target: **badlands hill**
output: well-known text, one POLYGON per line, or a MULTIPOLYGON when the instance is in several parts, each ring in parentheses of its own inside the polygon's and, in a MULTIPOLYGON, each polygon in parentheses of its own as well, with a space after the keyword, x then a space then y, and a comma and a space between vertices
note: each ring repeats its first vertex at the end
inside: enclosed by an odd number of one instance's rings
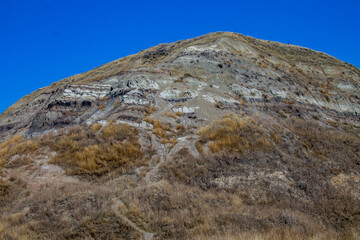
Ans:
POLYGON ((359 239, 360 233, 360 70, 326 54, 301 47, 261 40, 230 32, 216 32, 192 39, 158 46, 104 65, 88 72, 64 79, 22 98, 0 115, 0 239, 280 239, 359 239))

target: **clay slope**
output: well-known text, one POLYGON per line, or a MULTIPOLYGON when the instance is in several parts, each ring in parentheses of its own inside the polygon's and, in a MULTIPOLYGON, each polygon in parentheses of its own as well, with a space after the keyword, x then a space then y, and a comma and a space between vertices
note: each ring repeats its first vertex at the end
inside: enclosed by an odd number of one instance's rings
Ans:
MULTIPOLYGON (((165 106, 172 106, 171 102, 188 101, 191 112, 197 112, 200 118, 206 119, 210 116, 202 113, 202 109, 209 110, 209 103, 216 101, 229 105, 234 105, 238 98, 252 102, 263 102, 266 95, 270 102, 280 102, 285 99, 294 101, 303 105, 309 105, 351 115, 357 116, 359 111, 359 99, 358 92, 360 70, 325 54, 301 47, 260 40, 233 33, 225 33, 219 32, 192 39, 171 44, 163 44, 131 56, 126 57, 104 65, 91 71, 62 80, 29 95, 20 100, 3 113, 0 118, 0 132, 11 130, 15 132, 24 128, 29 128, 30 133, 44 128, 36 129, 45 121, 50 121, 52 127, 62 122, 79 124, 90 119, 99 105, 106 105, 109 101, 101 101, 106 97, 113 101, 117 95, 125 95, 128 90, 152 91, 147 100, 153 100, 152 104, 158 106, 161 110, 165 106), (195 106, 200 111, 192 111, 195 106), (85 114, 80 116, 79 112, 85 114), (46 113, 47 117, 42 116, 46 113)), ((102 117, 92 117, 97 120, 102 117)), ((105 118, 110 118, 108 113, 105 118)))
POLYGON ((355 239, 359 237, 360 215, 360 69, 325 54, 301 47, 256 39, 235 33, 217 32, 192 39, 158 46, 104 65, 91 71, 62 80, 24 97, 0 115, 0 231, 0 238, 61 239, 212 239, 279 239, 355 239))

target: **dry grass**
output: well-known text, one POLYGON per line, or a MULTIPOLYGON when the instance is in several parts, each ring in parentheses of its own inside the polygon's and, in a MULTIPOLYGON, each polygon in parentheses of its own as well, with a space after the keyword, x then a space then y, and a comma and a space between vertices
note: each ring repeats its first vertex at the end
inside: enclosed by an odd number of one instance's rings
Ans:
POLYGON ((146 122, 150 124, 154 124, 155 120, 148 115, 149 116, 146 116, 143 120, 146 122))
POLYGON ((291 105, 295 103, 295 100, 291 100, 283 99, 283 102, 288 105, 291 105))
POLYGON ((183 107, 184 105, 182 101, 180 101, 180 102, 174 105, 173 107, 176 108, 183 107))
POLYGON ((167 138, 169 136, 167 132, 169 132, 171 129, 171 125, 169 124, 165 124, 165 125, 160 122, 161 121, 156 120, 154 121, 153 122, 153 131, 152 131, 157 137, 161 139, 162 138, 167 138))
POLYGON ((18 205, 5 215, 2 215, 0 219, 0 239, 104 239, 140 239, 142 235, 126 222, 115 214, 112 208, 112 200, 115 194, 112 190, 92 184, 78 183, 80 184, 52 185, 48 186, 40 192, 33 192, 26 195, 22 196, 22 201, 18 201, 18 205))
MULTIPOLYGON (((284 127, 275 131, 265 129, 254 119, 227 116, 208 127, 201 129, 197 149, 203 149, 206 145, 210 150, 221 154, 201 156, 198 160, 184 150, 163 164, 161 171, 162 180, 145 186, 140 184, 115 194, 99 190, 93 181, 90 186, 71 190, 75 185, 69 184, 55 188, 44 186, 41 191, 30 194, 25 188, 16 201, 6 200, 6 208, 1 201, 0 239, 141 239, 141 235, 119 218, 110 207, 113 196, 121 199, 120 211, 144 230, 156 233, 156 239, 359 239, 359 201, 352 198, 352 194, 333 187, 329 180, 338 174, 359 173, 359 138, 330 128, 321 127, 300 119, 279 120, 284 127), (256 150, 267 150, 269 141, 275 142, 269 152, 256 150)), ((33 151, 36 141, 42 146, 47 146, 66 157, 59 159, 59 164, 76 173, 100 174, 115 167, 125 172, 133 169, 129 163, 142 165, 141 156, 136 159, 128 157, 139 151, 136 130, 128 126, 116 126, 112 123, 109 127, 92 126, 91 130, 75 128, 26 144, 24 139, 13 139, 0 147, 2 164, 16 155, 33 151), (119 145, 126 146, 136 146, 128 156, 124 149, 113 147, 119 145), (103 155, 112 157, 102 160, 103 155)), ((301 48, 271 43, 229 33, 216 33, 166 47, 167 51, 175 51, 193 45, 199 45, 214 41, 221 35, 231 39, 239 39, 248 43, 259 52, 267 52, 291 63, 300 59, 316 66, 325 63, 337 66, 346 66, 341 62, 326 55, 301 48)), ((72 77, 25 98, 8 112, 13 111, 44 91, 49 91, 62 85, 95 81, 137 67, 144 53, 116 61, 90 72, 72 77)), ((169 144, 174 138, 170 138, 171 133, 165 125, 148 118, 148 122, 154 124, 160 137, 167 136, 161 140, 169 144)), ((0 192, 8 193, 14 183, 0 181, 0 192)), ((110 190, 119 186, 101 182, 102 187, 108 184, 110 190)), ((166 57, 154 55, 154 62, 166 57)), ((156 52, 157 46, 149 51, 156 52)), ((302 73, 294 69, 295 74, 302 73)), ((120 184, 126 181, 121 178, 120 184)))
POLYGON ((114 107, 117 108, 120 106, 120 100, 116 100, 114 104, 114 107))
POLYGON ((203 154, 204 152, 204 147, 202 143, 199 142, 201 141, 196 141, 195 146, 197 150, 200 154, 203 154))
POLYGON ((94 132, 96 132, 100 130, 102 126, 102 124, 98 123, 96 123, 91 126, 91 130, 94 132))
POLYGON ((253 118, 247 117, 242 118, 234 114, 230 114, 225 116, 221 119, 214 122, 209 126, 203 127, 198 131, 199 139, 198 141, 201 143, 208 143, 209 148, 212 153, 217 153, 222 151, 235 152, 243 153, 246 149, 257 150, 265 150, 269 149, 271 145, 265 137, 264 131, 261 127, 253 118))
POLYGON ((102 112, 103 111, 106 109, 106 105, 100 105, 99 108, 102 112))
POLYGON ((172 149, 178 142, 178 140, 174 137, 169 140, 170 145, 169 148, 172 149))
POLYGON ((177 124, 175 130, 176 128, 177 134, 179 134, 180 135, 184 133, 185 131, 185 126, 181 124, 177 124))
POLYGON ((193 239, 198 240, 238 240, 242 239, 251 240, 280 240, 278 239, 285 240, 355 240, 360 239, 359 234, 354 231, 350 231, 350 233, 345 236, 339 237, 331 233, 324 231, 312 234, 313 235, 305 235, 296 231, 295 229, 289 228, 283 227, 285 228, 280 228, 269 230, 271 231, 263 232, 253 231, 245 232, 237 234, 228 234, 217 236, 198 236, 193 239))
POLYGON ((150 102, 146 109, 146 116, 149 116, 157 110, 158 109, 154 106, 152 106, 151 107, 150 102))
POLYGON ((1 197, 7 194, 9 189, 10 183, 0 178, 0 197, 1 197))
MULTIPOLYGON (((96 125, 86 128, 77 127, 35 140, 42 146, 48 146, 60 155, 68 151, 72 153, 71 159, 65 155, 59 159, 59 164, 71 170, 72 174, 100 174, 114 168, 120 169, 112 177, 119 180, 115 184, 98 178, 87 186, 78 187, 71 184, 60 186, 44 186, 40 192, 19 194, 14 208, 9 197, 6 201, 7 208, 3 208, 0 195, 0 210, 4 213, 0 219, 0 239, 140 239, 142 235, 116 215, 111 207, 113 197, 120 199, 119 212, 143 230, 154 233, 157 239, 300 239, 359 239, 359 200, 352 197, 351 193, 338 190, 331 185, 330 179, 340 173, 345 174, 359 170, 359 138, 355 136, 299 119, 293 118, 282 120, 277 125, 270 125, 265 129, 255 119, 233 115, 225 116, 209 126, 199 130, 199 140, 196 144, 203 148, 205 144, 228 138, 232 134, 247 140, 242 151, 235 151, 239 147, 235 143, 219 144, 224 149, 215 154, 208 154, 195 158, 186 147, 160 164, 159 173, 162 180, 144 186, 143 175, 132 174, 129 162, 116 158, 117 164, 104 160, 114 148, 106 143, 119 144, 136 143, 139 135, 136 129, 124 124, 120 125, 112 123, 102 128, 96 125), (251 143, 263 138, 274 143, 269 150, 263 151, 265 146, 252 146, 251 143), (111 192, 121 184, 127 184, 126 176, 134 180, 125 191, 111 192), (107 164, 108 168, 98 168, 99 164, 107 164), (328 160, 324 161, 317 153, 323 154, 328 160), (98 156, 100 149, 103 156, 98 156), (93 156, 100 158, 94 160, 93 156), (27 212, 21 212, 26 208, 27 212)), ((0 182, 0 189, 4 189, 5 195, 12 191, 12 182, 0 182)), ((156 129, 169 130, 171 126, 152 120, 156 129)), ((161 139, 170 146, 177 142, 175 136, 161 139)), ((4 145, 10 145, 24 140, 17 136, 4 145)), ((141 156, 130 159, 138 166, 142 166, 141 156)))
POLYGON ((184 116, 184 113, 183 112, 179 112, 179 111, 175 113, 176 115, 176 116, 180 117, 184 116))
POLYGON ((126 124, 115 124, 111 122, 101 129, 98 125, 93 125, 90 131, 79 127, 75 127, 69 130, 57 138, 55 142, 50 142, 49 147, 58 153, 50 162, 62 165, 69 168, 68 173, 77 174, 102 174, 114 169, 120 168, 124 172, 131 170, 136 166, 144 164, 143 159, 143 153, 140 145, 138 141, 138 130, 126 124), (97 129, 99 132, 93 131, 97 129))
POLYGON ((27 155, 35 154, 38 149, 39 149, 39 145, 36 141, 25 139, 24 139, 22 135, 18 135, 10 137, 7 141, 6 141, 0 144, 0 168, 6 164, 11 158, 15 156, 27 158, 30 157, 27 155))
POLYGON ((168 112, 166 115, 169 117, 176 119, 176 115, 172 112, 168 112))
POLYGON ((280 208, 265 208, 260 205, 248 205, 243 202, 243 198, 239 192, 228 192, 221 190, 203 190, 193 186, 188 186, 181 183, 172 183, 171 181, 163 180, 147 187, 142 187, 133 190, 123 196, 124 204, 120 210, 139 226, 151 232, 156 232, 159 239, 262 239, 273 240, 282 239, 286 240, 295 239, 301 240, 310 239, 356 239, 357 236, 356 231, 348 230, 350 231, 343 235, 338 234, 331 229, 321 228, 323 227, 311 218, 311 214, 303 215, 295 211, 287 210, 280 208))
MULTIPOLYGON (((353 134, 343 132, 333 129, 322 127, 315 123, 297 118, 289 118, 284 124, 288 126, 291 131, 296 134, 299 139, 300 143, 309 154, 310 155, 319 159, 326 160, 331 160, 335 162, 342 162, 344 165, 346 161, 348 165, 353 165, 354 168, 359 161, 359 159, 356 153, 360 151, 360 139, 353 134)), ((333 127, 339 126, 334 124, 333 124, 333 127)))
POLYGON ((175 82, 183 83, 186 82, 186 78, 193 77, 193 75, 187 72, 185 72, 182 76, 178 78, 175 82))
MULTIPOLYGON (((285 159, 280 152, 268 152, 263 154, 257 151, 252 153, 238 154, 206 155, 199 158, 194 158, 187 149, 182 149, 175 157, 160 167, 165 180, 174 185, 183 184, 181 194, 193 190, 192 197, 196 202, 189 199, 180 201, 184 201, 188 203, 187 207, 180 207, 177 213, 182 215, 172 218, 175 226, 185 225, 189 228, 184 229, 178 228, 169 230, 171 234, 186 234, 171 238, 194 238, 200 235, 199 239, 228 239, 221 237, 228 236, 232 239, 239 237, 266 239, 357 239, 359 228, 358 222, 359 200, 354 198, 347 192, 338 191, 328 184, 327 177, 331 176, 327 163, 323 164, 320 159, 306 163, 294 156, 285 159), (273 175, 274 171, 283 171, 288 179, 292 179, 295 185, 288 186, 277 178, 266 178, 267 174, 273 175), (193 225, 184 224, 194 216, 199 217, 196 224, 196 228, 189 227, 193 225), (194 214, 183 217, 182 208, 187 208, 187 214, 194 214), (202 193, 206 195, 207 199, 204 203, 201 200, 202 193), (200 208, 201 214, 194 212, 194 208, 200 208), (279 161, 286 161, 283 166, 279 167, 279 161)), ((170 213, 163 211, 163 215, 157 214, 157 218, 164 219, 170 213)), ((176 200, 161 195, 171 203, 176 200)), ((162 206, 162 210, 174 208, 162 206)), ((349 165, 348 160, 343 163, 349 165)), ((301 149, 301 145, 296 146, 301 149)))
POLYGON ((167 135, 166 131, 160 128, 154 128, 152 132, 154 135, 155 133, 155 136, 161 139, 162 138, 167 138, 168 135, 167 135))

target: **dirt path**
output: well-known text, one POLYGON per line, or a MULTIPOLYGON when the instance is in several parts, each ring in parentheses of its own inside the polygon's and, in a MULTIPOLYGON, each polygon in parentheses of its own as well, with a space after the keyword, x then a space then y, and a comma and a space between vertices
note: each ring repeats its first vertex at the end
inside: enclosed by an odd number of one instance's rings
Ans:
POLYGON ((118 209, 119 209, 121 202, 122 201, 118 199, 114 199, 113 202, 112 207, 111 207, 113 212, 117 215, 116 216, 120 218, 130 226, 134 229, 142 234, 144 240, 150 240, 154 239, 154 234, 152 233, 147 232, 140 228, 133 222, 130 220, 125 216, 120 213, 118 209))

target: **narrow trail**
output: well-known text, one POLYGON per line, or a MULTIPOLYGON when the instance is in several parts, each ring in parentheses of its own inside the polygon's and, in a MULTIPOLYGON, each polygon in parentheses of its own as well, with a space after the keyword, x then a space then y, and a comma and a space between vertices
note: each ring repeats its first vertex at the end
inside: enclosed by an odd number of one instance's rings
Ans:
POLYGON ((158 149, 157 154, 157 155, 160 159, 158 163, 154 166, 151 169, 146 175, 144 178, 145 182, 148 184, 150 184, 156 179, 159 168, 160 165, 166 160, 166 156, 168 153, 169 152, 167 147, 163 144, 160 143, 152 133, 151 135, 152 139, 151 142, 154 148, 158 149))
POLYGON ((154 238, 154 234, 146 231, 140 228, 133 222, 125 216, 119 212, 119 208, 121 203, 121 200, 115 198, 111 207, 112 211, 116 214, 116 216, 120 218, 126 223, 134 229, 142 234, 144 240, 153 240, 154 238))
POLYGON ((200 155, 195 146, 195 138, 191 140, 187 140, 186 138, 182 137, 178 138, 178 143, 171 149, 170 149, 165 145, 160 143, 152 133, 152 143, 154 148, 158 149, 157 154, 156 156, 160 158, 159 162, 154 166, 150 168, 152 169, 145 175, 144 179, 147 184, 150 184, 157 180, 156 179, 158 175, 159 168, 167 159, 171 159, 171 156, 175 155, 176 153, 177 152, 183 148, 187 148, 194 155, 192 156, 199 157, 199 154, 200 155))

